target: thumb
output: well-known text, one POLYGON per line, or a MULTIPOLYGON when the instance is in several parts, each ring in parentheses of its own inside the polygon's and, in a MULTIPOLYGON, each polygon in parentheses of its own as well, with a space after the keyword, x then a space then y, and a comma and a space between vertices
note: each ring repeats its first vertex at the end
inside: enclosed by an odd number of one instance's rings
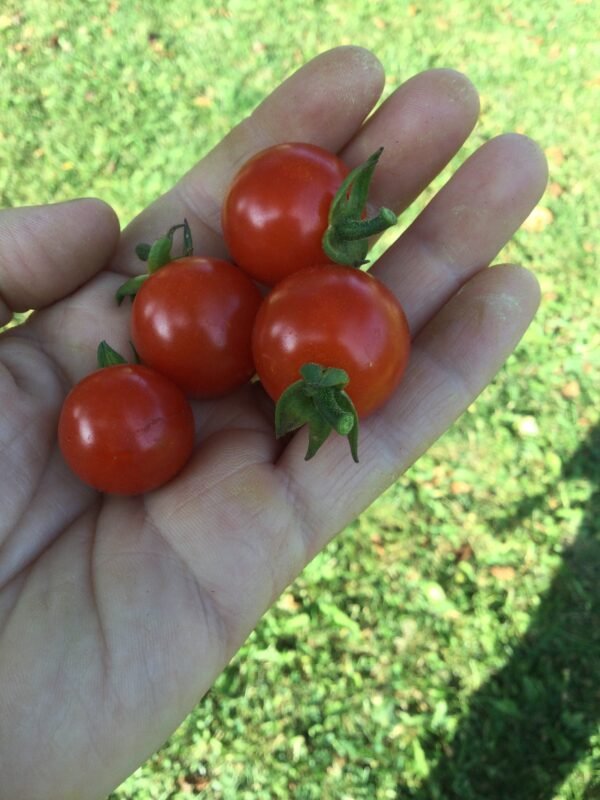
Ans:
POLYGON ((13 312, 39 308, 50 304, 69 294, 87 281, 107 264, 117 244, 120 231, 117 216, 110 206, 99 199, 86 198, 56 204, 0 210, 0 327, 11 319, 13 312))

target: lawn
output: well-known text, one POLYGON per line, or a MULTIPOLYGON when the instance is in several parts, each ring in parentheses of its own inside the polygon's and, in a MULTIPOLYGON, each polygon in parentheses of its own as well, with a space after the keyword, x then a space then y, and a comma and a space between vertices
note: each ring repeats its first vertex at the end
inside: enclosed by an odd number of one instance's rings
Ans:
POLYGON ((171 800, 199 795, 208 800, 314 800, 589 800, 600 797, 600 310, 597 264, 600 210, 597 110, 599 106, 597 11, 589 0, 558 0, 529 4, 484 0, 272 1, 97 0, 49 2, 4 0, 0 9, 0 190, 2 206, 50 202, 80 195, 100 195, 117 209, 123 224, 180 176, 291 71, 318 52, 344 42, 366 45, 380 57, 387 71, 386 95, 406 77, 430 67, 451 66, 467 73, 482 95, 482 120, 460 154, 400 222, 404 228, 461 161, 486 139, 513 129, 538 139, 550 162, 550 182, 543 200, 498 260, 521 262, 535 271, 542 285, 543 305, 527 336, 493 383, 443 439, 312 563, 266 616, 210 692, 160 750, 115 791, 110 800, 171 800))

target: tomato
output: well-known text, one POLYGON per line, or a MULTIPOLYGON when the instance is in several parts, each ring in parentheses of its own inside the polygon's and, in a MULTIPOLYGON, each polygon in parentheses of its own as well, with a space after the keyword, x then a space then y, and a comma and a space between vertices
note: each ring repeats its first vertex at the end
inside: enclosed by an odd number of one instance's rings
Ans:
POLYGON ((345 390, 352 401, 359 417, 367 416, 382 406, 400 382, 408 360, 410 349, 410 335, 405 313, 395 297, 379 280, 365 272, 342 265, 318 265, 293 273, 279 283, 265 298, 257 316, 253 333, 253 351, 257 373, 267 393, 276 401, 288 387, 299 379, 301 366, 311 362, 326 367, 344 370, 350 378, 345 390))
POLYGON ((188 461, 194 447, 194 422, 191 407, 182 391, 165 377, 143 365, 120 364, 99 369, 87 376, 72 389, 65 399, 59 420, 58 433, 59 445, 67 463, 79 478, 99 491, 128 495, 143 493, 158 488, 176 475, 188 461))
POLYGON ((245 164, 233 180, 225 199, 222 214, 223 235, 231 256, 235 263, 254 279, 270 286, 296 270, 319 263, 332 262, 323 252, 322 239, 328 225, 329 211, 333 198, 350 170, 337 156, 312 144, 291 143, 277 145, 258 153, 245 164))
POLYGON ((142 361, 168 377, 190 395, 200 398, 217 397, 245 384, 255 374, 251 346, 251 331, 261 300, 260 292, 251 280, 235 266, 221 259, 187 256, 173 261, 154 272, 143 282, 133 302, 131 321, 131 333, 134 346, 142 361))

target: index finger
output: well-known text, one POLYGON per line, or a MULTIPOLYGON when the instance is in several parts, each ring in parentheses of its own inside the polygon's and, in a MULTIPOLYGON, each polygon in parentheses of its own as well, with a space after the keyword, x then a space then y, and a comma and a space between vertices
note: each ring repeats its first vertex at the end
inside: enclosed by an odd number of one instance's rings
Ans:
POLYGON ((125 230, 113 265, 116 270, 134 274, 141 269, 133 256, 135 245, 142 241, 152 241, 176 222, 188 217, 197 251, 210 256, 223 256, 226 252, 220 236, 220 211, 225 192, 236 171, 254 152, 283 141, 300 141, 314 143, 334 152, 342 148, 358 129, 377 101, 383 89, 384 76, 381 64, 370 51, 354 46, 344 46, 325 52, 303 66, 280 85, 246 118, 240 123, 172 188, 160 197, 132 221, 125 230))

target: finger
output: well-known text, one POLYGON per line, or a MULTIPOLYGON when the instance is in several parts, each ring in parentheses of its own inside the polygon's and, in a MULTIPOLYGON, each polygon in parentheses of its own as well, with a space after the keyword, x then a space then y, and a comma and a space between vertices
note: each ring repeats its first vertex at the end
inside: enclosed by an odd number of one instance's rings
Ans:
POLYGON ((323 547, 329 538, 351 521, 388 487, 433 443, 474 400, 492 378, 512 351, 530 323, 539 302, 539 287, 531 273, 514 266, 500 266, 478 273, 453 297, 417 336, 405 378, 396 393, 382 410, 361 424, 358 466, 350 458, 347 441, 341 437, 330 438, 311 462, 305 462, 306 432, 302 432, 294 438, 278 462, 286 477, 291 506, 298 511, 298 526, 304 531, 309 558, 323 547), (323 531, 323 519, 328 521, 327 529, 323 531))
POLYGON ((380 96, 383 86, 383 69, 373 54, 362 48, 350 46, 336 48, 319 55, 286 80, 247 117, 226 136, 223 141, 186 174, 175 186, 134 219, 124 232, 121 246, 115 260, 115 268, 129 272, 139 272, 139 264, 132 256, 136 243, 152 240, 186 216, 189 220, 197 249, 207 255, 222 256, 225 252, 220 236, 220 213, 225 192, 234 175, 243 163, 254 153, 271 145, 286 141, 301 141, 315 143, 336 153, 353 136, 380 96))
POLYGON ((517 230, 542 195, 547 181, 547 168, 544 155, 536 143, 524 136, 508 134, 489 141, 467 160, 396 243, 378 261, 372 272, 395 292, 405 309, 413 335, 475 272, 488 265, 517 230))
POLYGON ((83 284, 106 265, 116 245, 119 234, 119 224, 114 211, 102 201, 89 198, 51 205, 7 209, 0 212, 0 326, 9 321, 14 311, 22 311, 44 307, 64 297, 83 284))
POLYGON ((373 177, 369 198, 372 206, 387 206, 399 213, 410 205, 453 157, 472 131, 479 115, 479 98, 473 85, 464 74, 448 69, 437 69, 424 72, 410 79, 396 90, 366 122, 357 135, 341 153, 342 159, 352 167, 362 163, 380 147, 384 148, 373 177))

